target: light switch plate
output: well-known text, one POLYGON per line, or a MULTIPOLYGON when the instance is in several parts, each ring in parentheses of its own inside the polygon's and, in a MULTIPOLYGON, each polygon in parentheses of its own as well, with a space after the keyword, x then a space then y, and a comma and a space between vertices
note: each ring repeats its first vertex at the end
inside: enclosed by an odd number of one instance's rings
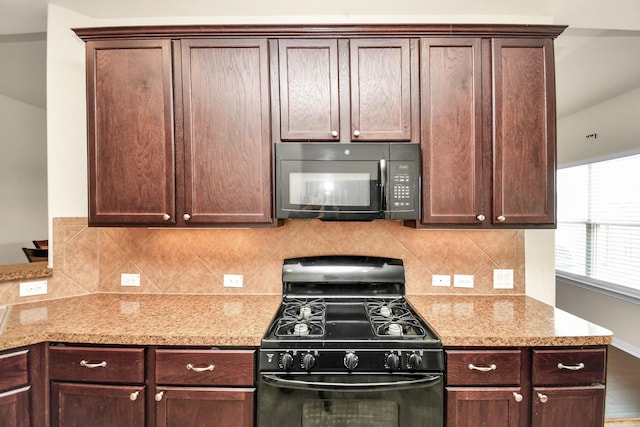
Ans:
POLYGON ((494 289, 514 289, 514 274, 513 269, 494 269, 493 272, 494 277, 493 278, 493 285, 494 289))
POLYGON ((473 288, 474 286, 474 276, 472 275, 461 275, 457 274, 455 275, 454 276, 454 287, 463 288, 473 288))
POLYGON ((121 274, 121 286, 125 286, 134 287, 140 286, 140 274, 128 274, 125 273, 121 274))

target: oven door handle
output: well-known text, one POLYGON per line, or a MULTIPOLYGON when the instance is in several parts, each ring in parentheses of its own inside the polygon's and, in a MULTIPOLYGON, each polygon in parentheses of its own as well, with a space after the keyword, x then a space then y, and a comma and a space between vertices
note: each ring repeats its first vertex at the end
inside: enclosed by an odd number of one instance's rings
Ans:
POLYGON ((287 379, 275 374, 262 374, 261 376, 263 381, 268 384, 277 387, 289 389, 294 389, 314 391, 380 391, 381 388, 385 391, 402 390, 419 386, 426 387, 437 384, 441 381, 442 375, 422 375, 417 379, 394 381, 388 381, 373 383, 355 383, 325 382, 287 379))

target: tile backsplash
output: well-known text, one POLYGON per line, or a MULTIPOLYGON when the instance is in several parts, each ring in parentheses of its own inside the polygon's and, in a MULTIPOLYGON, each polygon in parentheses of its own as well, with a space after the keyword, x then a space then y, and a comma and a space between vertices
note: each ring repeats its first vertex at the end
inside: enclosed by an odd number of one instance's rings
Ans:
POLYGON ((376 221, 364 223, 292 220, 277 228, 241 229, 183 229, 101 228, 87 227, 87 218, 55 218, 53 222, 53 276, 48 279, 49 293, 41 297, 18 297, 18 282, 0 282, 0 303, 9 304, 98 292, 245 294, 281 294, 281 267, 283 258, 319 255, 344 254, 379 256, 403 258, 406 269, 406 287, 409 294, 455 293, 460 294, 525 293, 524 231, 520 230, 417 230, 402 226, 401 221, 376 221), (454 274, 475 275, 474 289, 432 286, 432 274, 451 275, 452 283, 454 274), (514 290, 493 290, 493 269, 514 269, 514 290), (121 287, 121 273, 138 273, 142 279, 139 287, 121 287), (223 287, 224 274, 243 275, 243 288, 223 287))

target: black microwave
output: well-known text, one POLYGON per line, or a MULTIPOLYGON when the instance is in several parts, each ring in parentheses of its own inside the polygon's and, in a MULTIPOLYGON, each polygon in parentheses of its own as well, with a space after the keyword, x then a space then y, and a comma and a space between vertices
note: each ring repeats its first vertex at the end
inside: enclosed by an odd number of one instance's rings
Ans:
POLYGON ((421 207, 420 199, 421 189, 421 153, 419 144, 403 143, 275 143, 275 193, 277 218, 294 218, 355 221, 367 221, 377 219, 419 219, 421 207))

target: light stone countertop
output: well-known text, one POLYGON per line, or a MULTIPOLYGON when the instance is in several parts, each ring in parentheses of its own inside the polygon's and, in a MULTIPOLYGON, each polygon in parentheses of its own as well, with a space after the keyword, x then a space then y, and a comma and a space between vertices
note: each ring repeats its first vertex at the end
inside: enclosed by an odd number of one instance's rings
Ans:
MULTIPOLYGON (((184 295, 114 294, 99 293, 82 296, 10 306, 5 330, 0 337, 0 351, 46 341, 95 344, 182 346, 258 347, 281 301, 281 295, 184 295)), ((409 301, 438 334, 446 346, 566 346, 605 345, 611 342, 611 332, 603 328, 531 298, 523 296, 471 296, 411 295, 409 301)))

